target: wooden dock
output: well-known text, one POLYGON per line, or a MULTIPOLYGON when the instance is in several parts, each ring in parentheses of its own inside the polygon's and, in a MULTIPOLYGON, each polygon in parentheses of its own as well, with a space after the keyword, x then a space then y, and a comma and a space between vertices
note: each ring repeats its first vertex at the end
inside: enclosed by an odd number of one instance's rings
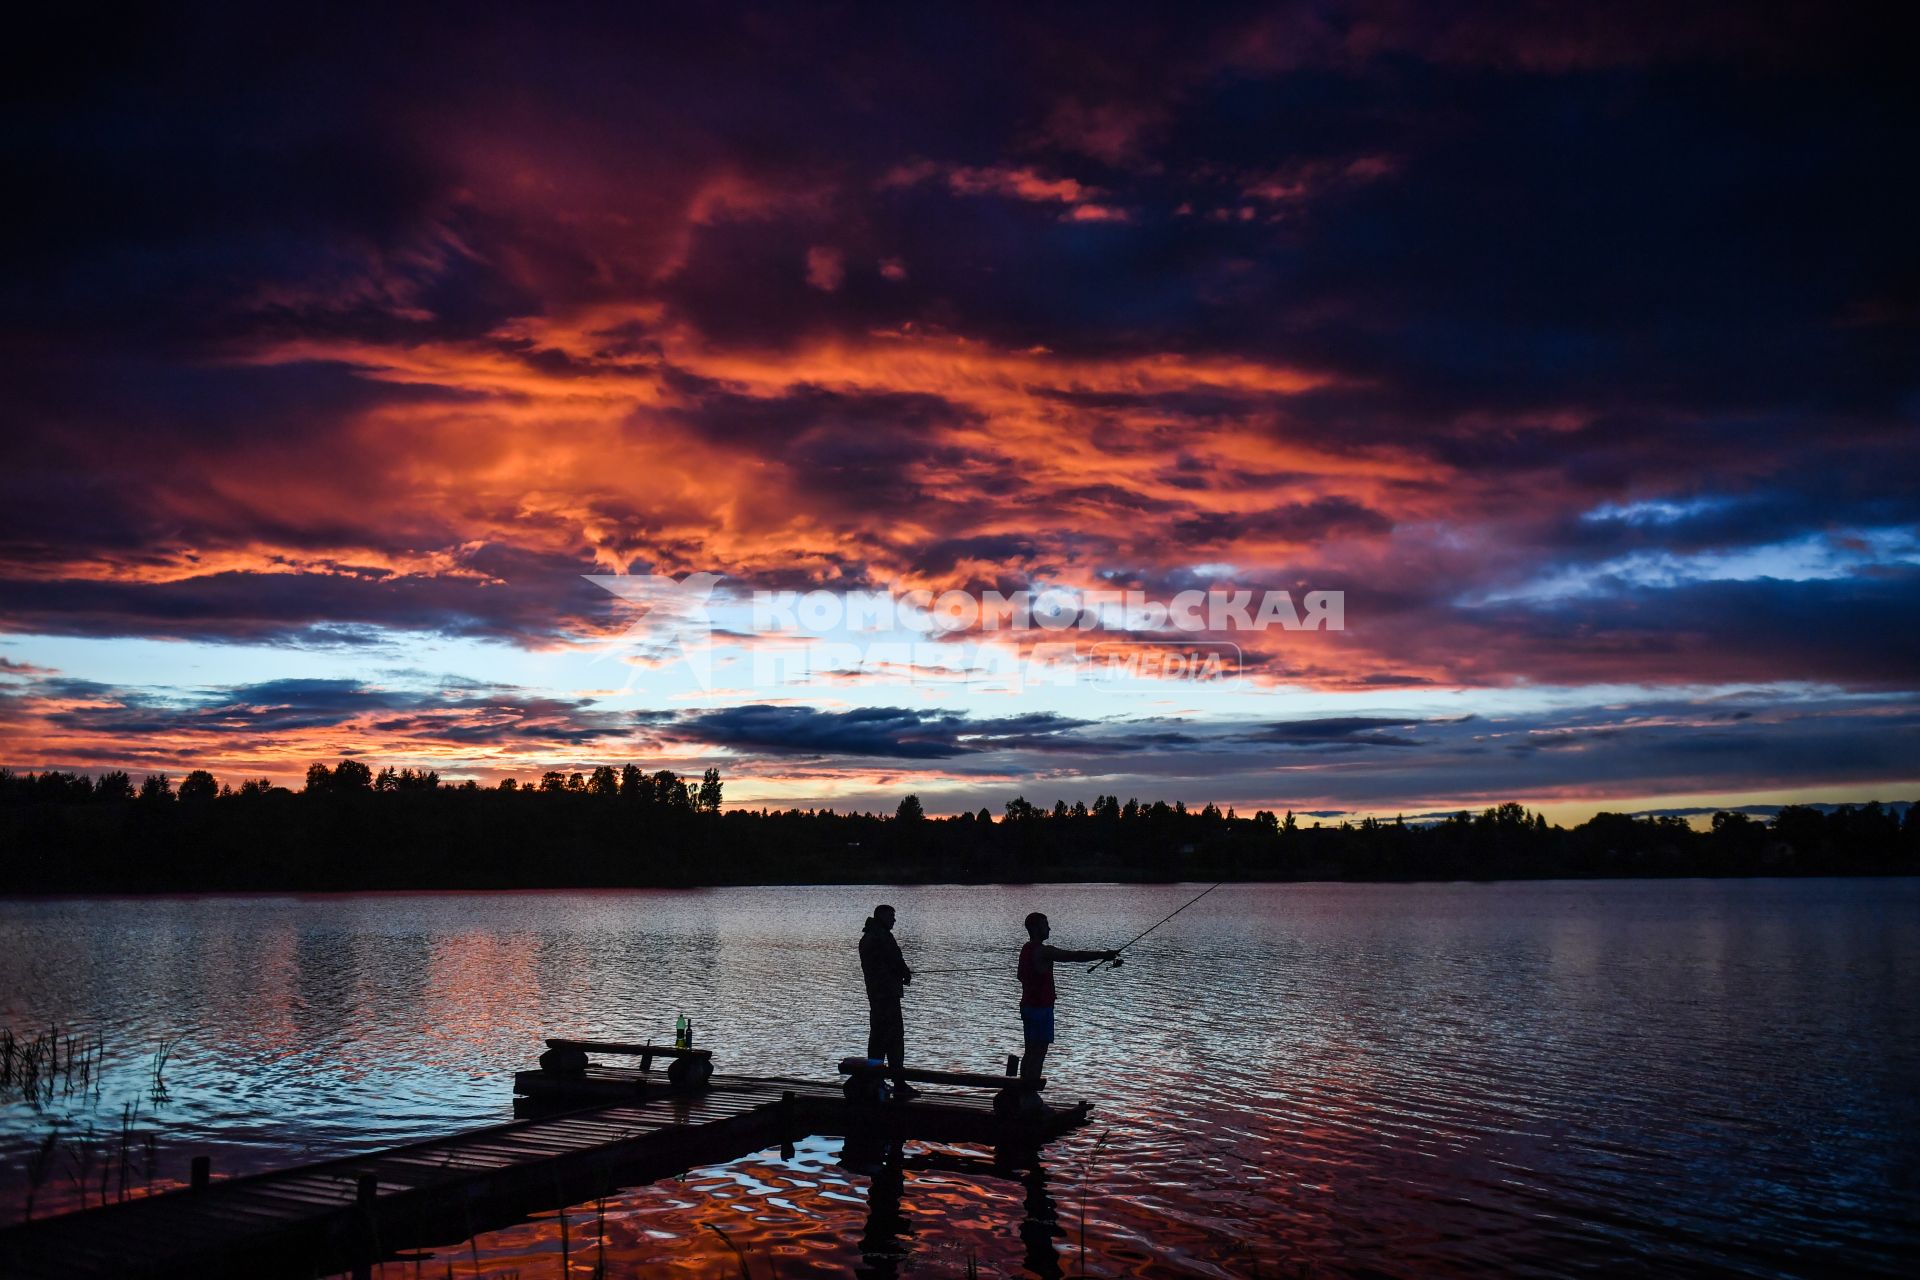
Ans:
MULTIPOLYGON (((997 1115, 987 1096, 931 1092, 911 1101, 862 1106, 847 1101, 840 1085, 769 1077, 715 1076, 705 1090, 673 1091, 627 1068, 592 1067, 585 1078, 602 1098, 581 1106, 577 1091, 558 1103, 528 1098, 522 1107, 551 1113, 375 1153, 212 1182, 203 1189, 176 1191, 57 1216, 0 1231, 0 1274, 24 1280, 84 1277, 305 1277, 340 1272, 420 1247, 441 1246, 523 1220, 534 1211, 570 1205, 815 1134, 990 1145, 1004 1152, 1033 1150, 1086 1120, 1086 1102, 1019 1123, 997 1115)), ((523 1073, 515 1083, 523 1093, 542 1094, 538 1073, 523 1073)))

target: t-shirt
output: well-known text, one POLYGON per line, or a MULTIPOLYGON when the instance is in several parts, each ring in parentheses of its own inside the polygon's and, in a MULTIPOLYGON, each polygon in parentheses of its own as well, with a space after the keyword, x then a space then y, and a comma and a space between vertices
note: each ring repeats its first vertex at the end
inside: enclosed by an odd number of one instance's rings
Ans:
POLYGON ((1051 964, 1046 962, 1040 951, 1046 944, 1031 940, 1019 951, 1018 974, 1022 989, 1021 1004, 1028 1007, 1054 1007, 1057 998, 1051 964))

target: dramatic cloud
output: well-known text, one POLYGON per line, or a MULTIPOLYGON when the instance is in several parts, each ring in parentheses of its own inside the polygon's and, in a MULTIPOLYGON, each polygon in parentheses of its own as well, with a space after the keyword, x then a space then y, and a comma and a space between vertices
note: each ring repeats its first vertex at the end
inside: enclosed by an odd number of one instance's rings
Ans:
POLYGON ((1847 778, 1783 743, 1820 741, 1828 720, 1772 729, 1729 770, 1698 770, 1722 730, 1694 725, 1643 750, 1669 777, 1542 742, 1519 770, 1505 744, 1450 770, 1428 760, 1525 690, 1565 689, 1599 709, 1755 685, 1879 699, 1914 695, 1920 573, 1920 271, 1906 46, 1862 16, 1811 4, 1555 8, 1367 2, 1145 11, 992 5, 867 17, 726 7, 462 15, 181 11, 45 34, 14 89, 9 152, 18 226, 0 250, 0 346, 8 419, 0 449, 0 679, 7 763, 150 759, 207 745, 285 770, 304 749, 453 755, 482 773, 605 749, 734 754, 789 786, 848 788, 833 761, 899 761, 1014 785, 1152 756, 1186 778, 1235 750, 1282 762, 1262 786, 1372 804, 1528 787, 1752 790, 1886 778, 1894 721, 1857 718, 1847 778), (1230 707, 1163 688, 1134 701, 1039 693, 1013 712, 968 693, 755 686, 730 699, 656 688, 657 733, 603 695, 514 670, 491 695, 298 688, 328 653, 458 647, 469 679, 579 646, 626 624, 583 574, 724 573, 729 588, 1225 587, 1345 590, 1347 631, 1241 637, 1249 683, 1230 707), (151 642, 228 646, 295 680, 260 702, 179 671, 133 676, 120 656, 151 642))

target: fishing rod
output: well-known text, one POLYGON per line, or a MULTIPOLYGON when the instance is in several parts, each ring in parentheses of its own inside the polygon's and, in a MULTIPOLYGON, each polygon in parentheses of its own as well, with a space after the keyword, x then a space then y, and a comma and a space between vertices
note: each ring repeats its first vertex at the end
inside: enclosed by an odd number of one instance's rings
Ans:
POLYGON ((1123 962, 1117 953, 1124 951, 1221 886, 1224 882, 1218 882, 1170 913, 1116 950, 1116 954, 1112 960, 1099 961, 1089 968, 1088 973, 1096 972, 1109 965, 1119 967, 1123 962))
MULTIPOLYGON (((1212 892, 1222 886, 1226 882, 1217 882, 1160 919, 1116 950, 1116 957, 1110 961, 1101 961, 1091 966, 1088 972, 1095 972, 1109 965, 1118 967, 1123 963, 1117 953, 1124 951, 1162 926, 1212 892)), ((923 975, 982 972, 999 969, 1003 966, 979 966, 975 967, 928 969, 915 970, 916 976, 923 975)))

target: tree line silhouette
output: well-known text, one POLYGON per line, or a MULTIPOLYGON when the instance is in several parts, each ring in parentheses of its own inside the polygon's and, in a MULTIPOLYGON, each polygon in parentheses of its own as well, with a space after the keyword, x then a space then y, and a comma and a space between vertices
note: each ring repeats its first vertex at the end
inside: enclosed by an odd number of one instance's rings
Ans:
POLYGON ((543 775, 536 783, 446 784, 432 771, 373 767, 350 759, 311 766, 299 792, 256 778, 225 785, 204 769, 182 777, 0 771, 0 892, 129 892, 675 886, 769 883, 1543 878, 1566 877, 1908 874, 1920 866, 1920 806, 1787 806, 1767 820, 1728 810, 1698 829, 1680 817, 1602 813, 1570 829, 1512 802, 1434 822, 1373 819, 1329 825, 1263 809, 1253 813, 1110 797, 1043 808, 1017 796, 1002 808, 932 818, 913 794, 890 815, 828 809, 722 809, 723 780, 714 768, 697 779, 635 766, 543 775))

